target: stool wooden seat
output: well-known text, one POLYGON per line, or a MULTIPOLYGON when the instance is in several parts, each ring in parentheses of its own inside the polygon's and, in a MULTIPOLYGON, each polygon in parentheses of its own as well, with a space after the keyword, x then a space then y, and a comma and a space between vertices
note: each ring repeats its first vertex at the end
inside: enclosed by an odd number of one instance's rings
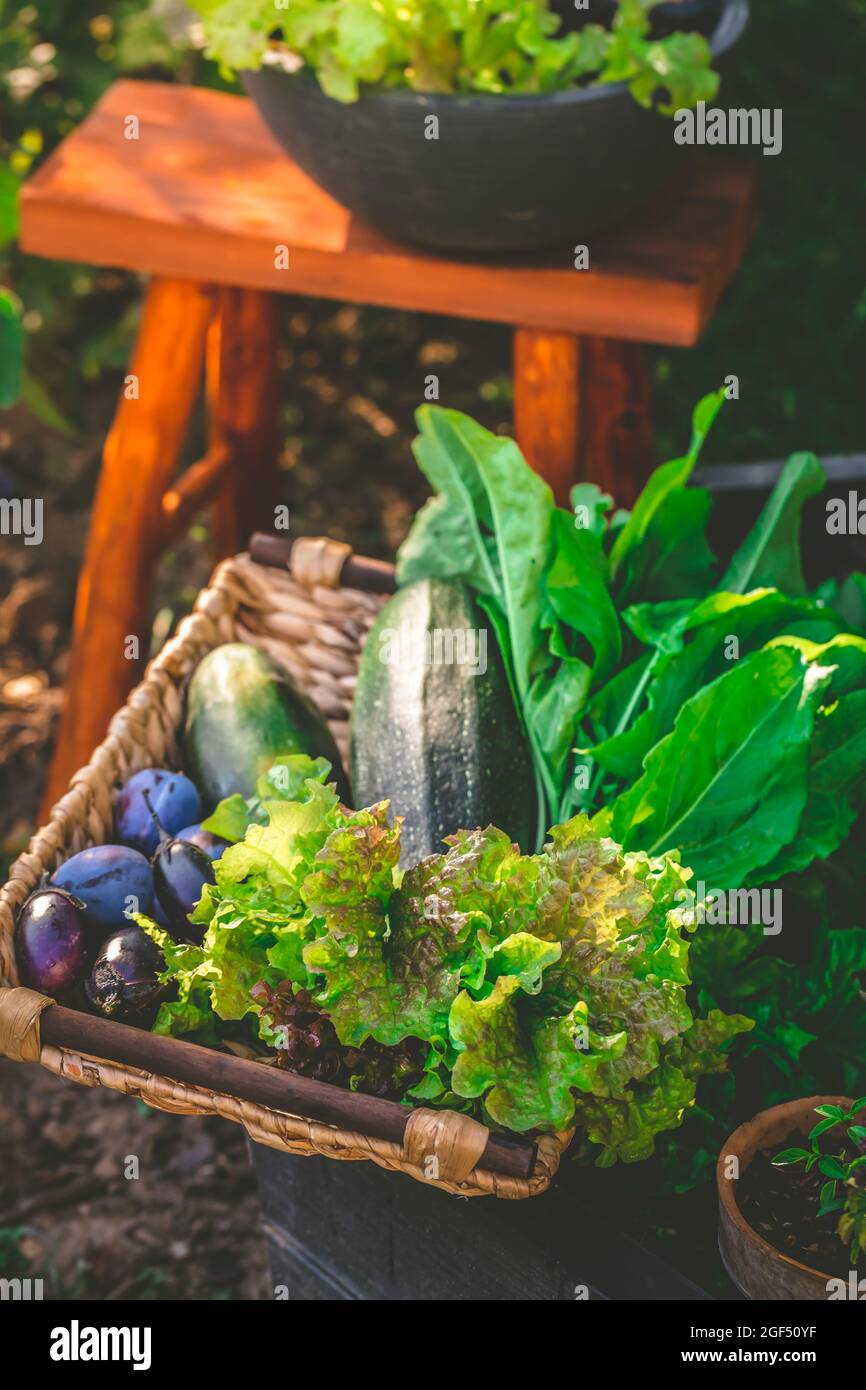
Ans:
POLYGON ((132 362, 108 439, 76 601, 73 650, 66 700, 47 797, 60 795, 72 771, 86 761, 140 671, 126 639, 146 633, 152 574, 160 554, 206 504, 212 504, 217 555, 239 548, 253 528, 272 529, 274 465, 279 447, 274 291, 501 322, 514 327, 515 429, 525 454, 564 502, 576 477, 591 477, 628 504, 652 463, 649 393, 639 344, 694 345, 743 255, 756 221, 757 177, 754 165, 696 156, 654 202, 628 223, 595 238, 588 269, 575 269, 573 247, 504 263, 450 259, 389 241, 356 221, 290 162, 246 98, 176 85, 121 80, 24 186, 21 202, 22 249, 48 257, 130 269, 151 274, 132 362), (204 370, 211 431, 206 456, 175 479, 176 463, 204 370))

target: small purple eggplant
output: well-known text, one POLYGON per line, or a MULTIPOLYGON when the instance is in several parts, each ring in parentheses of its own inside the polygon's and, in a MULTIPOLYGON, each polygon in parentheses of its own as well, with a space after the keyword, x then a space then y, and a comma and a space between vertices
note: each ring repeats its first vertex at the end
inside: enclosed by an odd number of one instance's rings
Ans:
MULTIPOLYGON (((155 812, 151 811, 160 840, 152 860, 153 876, 156 895, 168 921, 168 930, 175 940, 200 943, 204 933, 204 928, 190 922, 189 917, 202 895, 204 885, 216 883, 212 862, 205 851, 193 843, 168 835, 155 812)), ((149 803, 149 797, 145 792, 145 800, 149 803)))
POLYGON ((165 969, 164 959, 158 947, 140 926, 129 924, 110 935, 102 944, 99 954, 84 988, 88 1001, 99 1014, 118 1021, 148 1023, 152 1020, 156 1005, 166 990, 159 980, 159 973, 165 969))
POLYGON ((84 904, 70 893, 58 887, 46 887, 34 891, 23 905, 16 925, 16 950, 21 984, 52 997, 58 997, 66 993, 85 978, 88 969, 87 926, 84 904))

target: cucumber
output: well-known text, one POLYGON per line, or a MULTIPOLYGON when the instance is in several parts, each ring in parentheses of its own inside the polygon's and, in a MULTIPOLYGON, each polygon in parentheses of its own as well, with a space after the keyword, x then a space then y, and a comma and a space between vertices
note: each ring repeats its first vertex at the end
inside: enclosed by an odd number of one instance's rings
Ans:
POLYGON ((332 765, 332 776, 344 801, 349 801, 349 791, 337 746, 325 722, 313 704, 297 689, 287 672, 256 647, 235 642, 215 648, 198 665, 188 686, 183 739, 186 766, 210 811, 223 798, 237 792, 248 798, 254 792, 256 780, 279 756, 300 753, 328 758, 332 765))
POLYGON ((535 797, 531 756, 515 707, 494 631, 465 585, 430 578, 407 586, 385 604, 371 630, 363 650, 351 717, 351 775, 356 806, 362 807, 387 798, 393 814, 404 816, 401 862, 406 866, 440 850, 443 837, 457 830, 495 825, 506 831, 526 852, 533 849, 535 797), (482 668, 483 642, 486 646, 486 670, 482 668))

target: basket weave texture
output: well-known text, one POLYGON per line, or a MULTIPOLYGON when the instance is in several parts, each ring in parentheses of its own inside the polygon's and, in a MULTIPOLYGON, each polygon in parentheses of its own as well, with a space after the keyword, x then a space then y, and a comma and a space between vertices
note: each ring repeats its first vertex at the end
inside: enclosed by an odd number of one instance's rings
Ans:
MULTIPOLYGON (((73 853, 111 839, 115 794, 134 772, 149 766, 179 766, 178 733, 182 725, 185 685, 197 664, 214 646, 244 640, 266 651, 285 668, 325 715, 344 760, 348 753, 348 721, 362 646, 384 597, 338 586, 338 576, 348 549, 322 540, 299 540, 293 548, 292 571, 256 565, 245 553, 222 563, 173 638, 150 665, 144 679, 112 721, 107 736, 23 853, 11 866, 9 880, 0 890, 0 986, 18 985, 13 942, 14 916, 31 891, 73 853)), ((101 1086, 135 1096, 156 1108, 176 1113, 217 1114, 242 1124, 253 1140, 290 1153, 353 1160, 367 1159, 458 1195, 522 1198, 541 1194, 553 1179, 569 1136, 540 1136, 534 1169, 526 1180, 475 1167, 466 1175, 459 1164, 460 1132, 464 1116, 440 1111, 438 1126, 425 1127, 425 1156, 433 1145, 440 1175, 434 1179, 409 1131, 402 1145, 332 1126, 119 1064, 39 1042, 39 1009, 28 1019, 26 1045, 13 1035, 13 991, 0 988, 0 1050, 20 1061, 34 1059, 59 1076, 90 1086, 101 1086)))

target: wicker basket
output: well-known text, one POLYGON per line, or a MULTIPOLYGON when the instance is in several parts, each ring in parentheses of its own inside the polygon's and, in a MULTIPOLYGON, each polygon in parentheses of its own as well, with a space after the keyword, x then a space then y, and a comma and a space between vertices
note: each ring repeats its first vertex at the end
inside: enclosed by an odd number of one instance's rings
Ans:
MULTIPOLYGON (((12 936, 16 912, 43 877, 72 854, 112 838, 114 795, 131 774, 147 766, 178 766, 177 734, 181 723, 186 680, 206 653, 223 642, 246 641, 269 652, 313 699, 327 719, 343 756, 347 754, 349 714, 363 642, 383 601, 383 594, 340 586, 340 575, 367 564, 373 577, 388 568, 353 559, 348 547, 324 540, 301 539, 292 548, 291 569, 261 565, 245 553, 222 563, 174 638, 153 662, 88 764, 73 777, 70 788, 10 870, 10 879, 0 891, 0 986, 18 986, 12 936)), ((253 1140, 287 1152, 351 1160, 368 1159, 455 1194, 524 1198, 544 1192, 555 1173, 570 1135, 539 1137, 532 1171, 526 1180, 487 1170, 478 1163, 488 1131, 457 1112, 412 1111, 402 1145, 274 1109, 215 1090, 44 1042, 40 1038, 40 1014, 49 1001, 25 989, 0 987, 0 1051, 16 1060, 36 1061, 58 1075, 86 1085, 106 1087, 136 1096, 155 1108, 180 1113, 217 1114, 242 1124, 253 1140)))

